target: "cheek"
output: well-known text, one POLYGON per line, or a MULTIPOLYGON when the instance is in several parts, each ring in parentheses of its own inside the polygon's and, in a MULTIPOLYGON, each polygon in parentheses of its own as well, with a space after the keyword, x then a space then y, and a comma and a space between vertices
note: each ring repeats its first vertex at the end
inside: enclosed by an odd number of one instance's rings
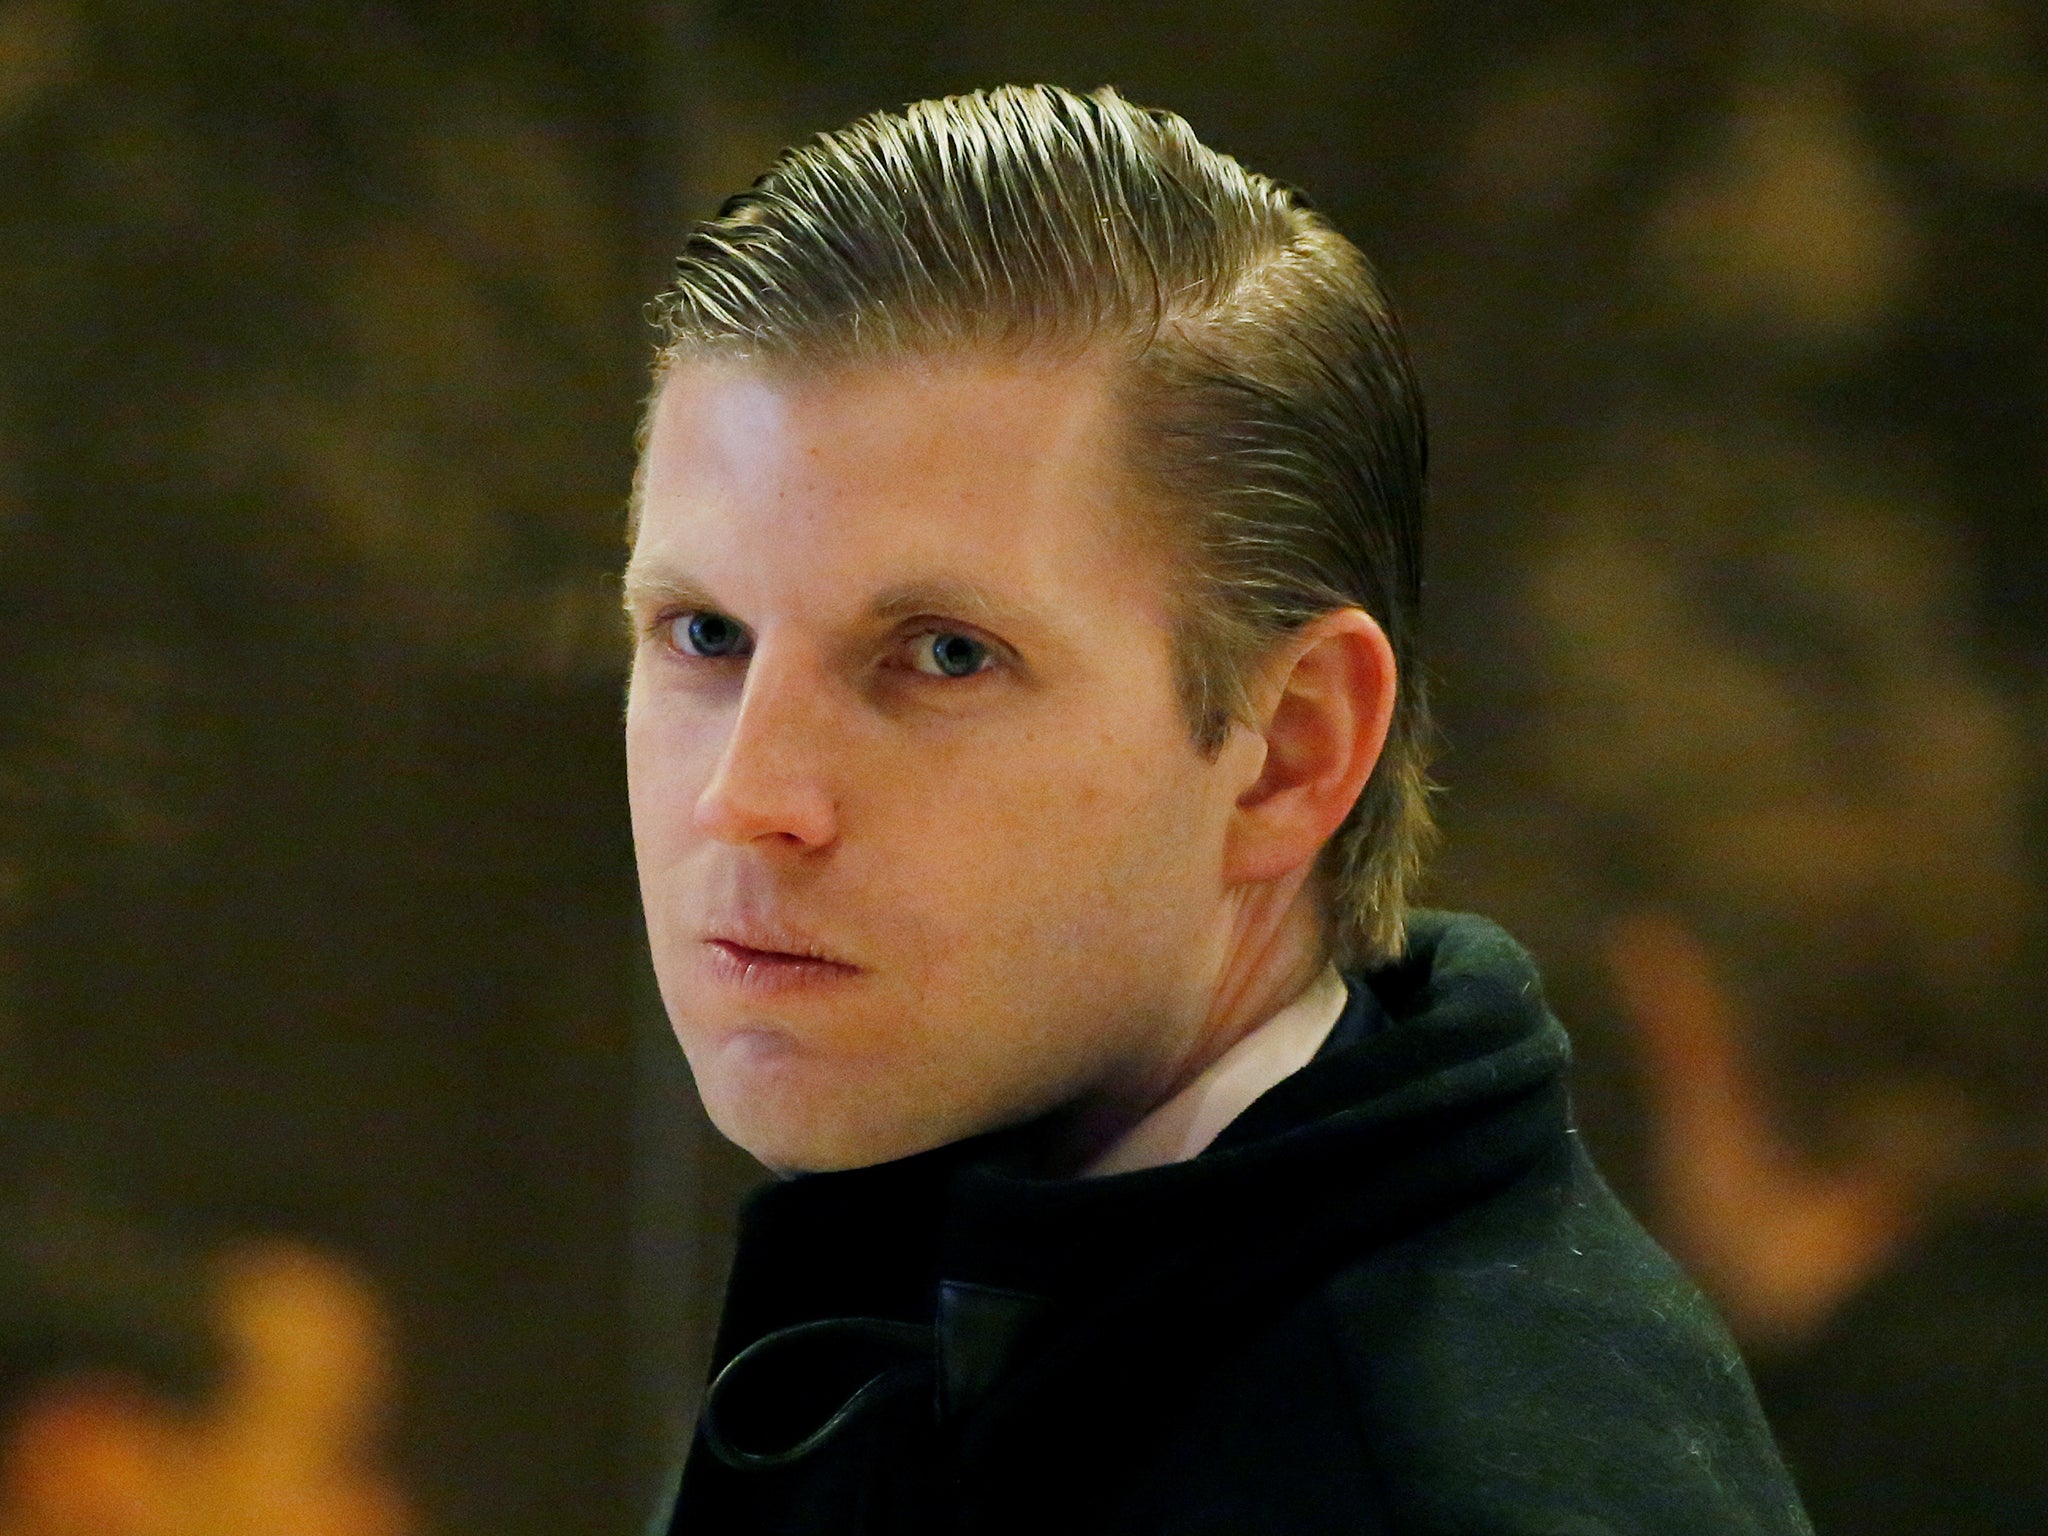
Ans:
POLYGON ((690 840, 695 806, 715 759, 716 743, 709 723, 695 721, 636 690, 629 694, 625 726, 625 749, 629 805, 636 847, 644 875, 661 866, 690 840))
POLYGON ((1009 969, 1023 955, 1047 963, 1176 936, 1208 887, 1209 833, 1202 780, 1167 755, 1177 747, 1196 765, 1191 746, 1150 739, 1108 741, 1086 754, 1041 749, 1030 743, 990 757, 960 811, 912 832, 907 841, 922 843, 934 938, 930 960, 941 966, 959 965, 976 956, 994 971, 1009 969))

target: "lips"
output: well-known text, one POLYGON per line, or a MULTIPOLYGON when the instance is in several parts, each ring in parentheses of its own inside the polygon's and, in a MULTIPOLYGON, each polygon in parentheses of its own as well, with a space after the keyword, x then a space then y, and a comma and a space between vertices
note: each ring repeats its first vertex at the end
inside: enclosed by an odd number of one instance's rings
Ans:
POLYGON ((765 924, 732 922, 713 925, 706 931, 705 942, 731 951, 773 960, 810 962, 854 970, 859 968, 846 958, 798 931, 765 924))
POLYGON ((804 934, 776 926, 753 923, 730 923, 714 926, 704 935, 703 946, 713 974, 729 984, 748 989, 806 986, 848 980, 861 974, 862 968, 804 934))

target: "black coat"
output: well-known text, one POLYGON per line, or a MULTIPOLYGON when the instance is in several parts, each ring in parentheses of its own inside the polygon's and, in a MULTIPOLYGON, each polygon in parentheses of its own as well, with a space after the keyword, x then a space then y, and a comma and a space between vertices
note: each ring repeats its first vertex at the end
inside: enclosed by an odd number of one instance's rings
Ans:
POLYGON ((1357 980, 1330 1047, 1247 1110, 1210 1151, 1187 1163, 1092 1180, 1031 1177, 1027 1129, 878 1167, 795 1179, 766 1189, 748 1208, 716 1352, 717 1384, 684 1472, 671 1529, 680 1536, 937 1536, 1421 1536, 1804 1536, 1808 1528, 1734 1348, 1701 1296, 1611 1196, 1570 1129, 1563 1076, 1569 1050, 1524 952, 1484 920, 1423 913, 1400 963, 1357 980))

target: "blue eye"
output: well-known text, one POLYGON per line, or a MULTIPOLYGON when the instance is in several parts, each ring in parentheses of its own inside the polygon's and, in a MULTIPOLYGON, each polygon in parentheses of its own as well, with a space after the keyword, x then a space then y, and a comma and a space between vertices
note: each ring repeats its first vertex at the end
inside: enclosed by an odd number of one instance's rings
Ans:
POLYGON ((938 632, 920 638, 914 653, 914 664, 919 671, 934 675, 956 678, 970 676, 982 670, 990 659, 989 647, 969 636, 955 632, 938 632))
POLYGON ((721 658, 742 654, 746 638, 744 628, 727 616, 714 612, 698 612, 687 615, 672 625, 680 634, 680 646, 687 654, 707 658, 721 658))

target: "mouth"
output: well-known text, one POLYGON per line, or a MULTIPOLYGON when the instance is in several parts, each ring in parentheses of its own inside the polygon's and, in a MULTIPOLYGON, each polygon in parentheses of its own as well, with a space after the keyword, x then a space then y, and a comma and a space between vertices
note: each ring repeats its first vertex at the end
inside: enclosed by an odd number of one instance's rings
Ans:
POLYGON ((725 984, 748 992, 783 991, 832 985, 849 981, 863 974, 860 967, 828 953, 804 939, 785 935, 714 933, 706 935, 702 947, 712 976, 725 984))

